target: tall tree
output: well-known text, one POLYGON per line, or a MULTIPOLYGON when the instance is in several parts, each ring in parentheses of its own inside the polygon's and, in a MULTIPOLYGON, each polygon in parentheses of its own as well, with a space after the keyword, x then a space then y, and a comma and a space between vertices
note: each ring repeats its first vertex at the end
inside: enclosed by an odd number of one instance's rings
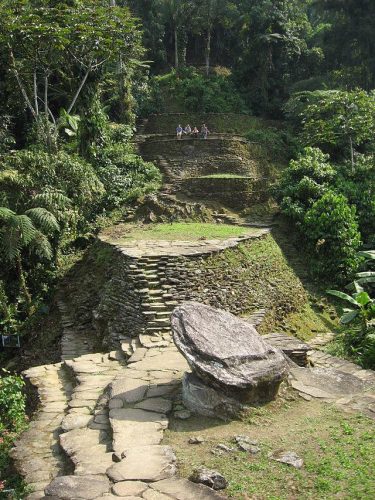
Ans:
POLYGON ((325 22, 329 24, 329 28, 325 32, 323 41, 326 54, 327 70, 339 72, 344 84, 354 87, 359 85, 370 91, 375 85, 375 2, 371 0, 317 0, 313 3, 318 8, 325 22))
POLYGON ((97 80, 103 67, 121 56, 123 63, 130 66, 142 53, 140 45, 140 33, 137 23, 126 8, 98 4, 92 0, 72 6, 61 4, 54 7, 41 5, 34 7, 31 3, 20 0, 5 0, 0 8, 0 43, 7 48, 11 70, 27 108, 35 122, 42 120, 46 123, 46 130, 56 126, 58 112, 61 105, 71 114, 89 80, 97 80), (59 93, 59 102, 53 101, 51 95, 59 93), (72 87, 77 82, 75 89, 72 87))
POLYGON ((209 74, 210 68, 212 41, 213 31, 218 29, 219 26, 223 26, 229 28, 233 26, 239 14, 237 8, 236 2, 225 0, 197 0, 198 11, 196 16, 197 22, 200 27, 205 39, 205 62, 206 74, 209 74))
POLYGON ((236 60, 235 70, 237 82, 247 95, 250 103, 256 112, 267 111, 272 113, 279 109, 288 92, 288 87, 293 80, 293 72, 297 69, 303 53, 307 50, 306 37, 310 27, 303 2, 299 0, 248 0, 241 3, 242 27, 239 35, 241 39, 241 50, 236 60))

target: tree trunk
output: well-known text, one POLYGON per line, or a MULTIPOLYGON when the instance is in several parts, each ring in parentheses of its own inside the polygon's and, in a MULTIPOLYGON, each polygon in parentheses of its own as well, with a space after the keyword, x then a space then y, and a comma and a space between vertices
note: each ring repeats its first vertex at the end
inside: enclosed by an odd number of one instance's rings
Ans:
POLYGON ((38 117, 39 114, 38 97, 38 93, 37 78, 36 69, 34 69, 33 77, 34 95, 34 100, 35 112, 38 117))
POLYGON ((24 296, 26 302, 27 312, 29 316, 31 313, 31 308, 32 298, 29 291, 27 287, 26 281, 22 265, 21 257, 22 256, 18 255, 16 261, 17 271, 18 273, 20 290, 24 296))
POLYGON ((185 30, 184 29, 181 35, 182 40, 181 53, 181 64, 184 68, 186 65, 187 48, 188 40, 188 36, 185 30))
POLYGON ((44 115, 45 125, 45 130, 47 142, 47 149, 51 154, 53 147, 50 127, 49 116, 48 95, 48 76, 46 73, 44 80, 44 111, 45 117, 44 115))
POLYGON ((354 173, 355 168, 354 155, 354 151, 352 137, 350 136, 349 135, 350 152, 351 158, 351 162, 352 172, 354 173))
POLYGON ((47 119, 49 113, 48 100, 48 75, 45 75, 44 84, 45 84, 44 89, 44 110, 46 118, 47 119))
POLYGON ((24 98, 26 104, 32 114, 33 118, 37 120, 37 116, 28 96, 25 88, 22 82, 17 69, 16 64, 15 58, 11 47, 9 43, 8 46, 13 71, 13 72, 15 76, 17 83, 24 98))
POLYGON ((91 66, 89 66, 83 78, 71 103, 67 111, 68 114, 70 114, 80 94, 82 89, 84 86, 89 75, 91 71, 91 66))
POLYGON ((175 69, 177 70, 179 66, 179 62, 178 47, 178 34, 177 29, 175 26, 174 33, 175 53, 175 69))
POLYGON ((210 63, 211 43, 211 27, 209 27, 207 31, 206 46, 205 57, 206 75, 209 76, 210 67, 210 63))

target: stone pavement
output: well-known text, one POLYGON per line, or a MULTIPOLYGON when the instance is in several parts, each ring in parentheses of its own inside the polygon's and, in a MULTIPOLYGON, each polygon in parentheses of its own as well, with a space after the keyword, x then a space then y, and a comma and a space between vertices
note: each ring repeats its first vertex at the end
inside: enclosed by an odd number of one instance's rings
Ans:
POLYGON ((230 248, 236 247, 239 243, 254 239, 260 238, 269 233, 271 231, 266 228, 253 228, 249 230, 249 234, 239 237, 235 237, 224 239, 209 239, 193 241, 175 240, 171 241, 165 240, 136 240, 129 238, 127 241, 125 232, 121 234, 121 225, 118 225, 119 233, 118 237, 111 235, 107 236, 105 232, 101 233, 99 239, 104 242, 109 243, 118 248, 121 252, 130 257, 137 258, 152 256, 156 257, 165 256, 171 257, 178 256, 203 255, 221 251, 230 248))
MULTIPOLYGON (((177 477, 176 459, 172 449, 162 444, 164 430, 168 427, 170 414, 173 410, 174 399, 179 395, 182 374, 189 369, 184 358, 179 354, 170 336, 141 335, 139 339, 123 339, 121 349, 107 354, 88 354, 54 365, 32 368, 25 374, 38 389, 41 405, 34 421, 16 444, 13 454, 17 467, 34 490, 26 500, 45 498, 65 499, 126 498, 195 500, 200 499, 219 499, 225 497, 204 486, 177 477)), ((375 419, 375 373, 319 351, 309 350, 308 355, 309 368, 302 368, 291 362, 289 381, 292 387, 306 400, 315 398, 337 405, 347 411, 361 411, 375 419)), ((295 339, 290 339, 295 348, 295 339)))
POLYGON ((209 488, 177 477, 176 472, 176 458, 170 447, 162 445, 163 432, 168 426, 168 415, 172 411, 173 399, 179 391, 182 375, 188 368, 184 358, 179 354, 170 337, 157 341, 158 337, 143 335, 138 340, 124 339, 120 350, 105 354, 86 354, 56 365, 38 367, 28 370, 25 374, 38 389, 41 405, 34 421, 16 444, 13 454, 17 467, 33 491, 26 500, 36 500, 42 498, 80 499, 107 498, 140 498, 154 500, 173 499, 219 499, 223 497, 209 488))

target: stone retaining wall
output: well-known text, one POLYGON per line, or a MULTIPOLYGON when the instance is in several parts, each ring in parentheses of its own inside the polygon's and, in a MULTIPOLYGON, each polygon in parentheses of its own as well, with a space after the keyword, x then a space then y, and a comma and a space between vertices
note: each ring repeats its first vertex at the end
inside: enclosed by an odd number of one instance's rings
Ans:
POLYGON ((268 175, 269 166, 265 160, 260 146, 256 144, 250 144, 244 138, 212 138, 208 140, 184 138, 181 142, 174 139, 150 138, 139 144, 139 151, 143 158, 149 161, 155 161, 161 169, 167 176, 184 177, 200 176, 221 173, 229 173, 259 178, 268 175), (168 158, 166 168, 160 158, 168 158))
POLYGON ((302 307, 306 300, 306 295, 300 282, 289 268, 271 235, 263 235, 243 242, 232 248, 186 255, 145 256, 140 258, 130 257, 125 249, 113 247, 113 252, 117 253, 117 265, 112 270, 113 274, 98 292, 99 299, 93 313, 93 324, 95 329, 105 346, 116 346, 121 339, 128 337, 135 338, 142 334, 162 336, 170 331, 170 314, 175 306, 183 301, 194 300, 216 307, 222 308, 239 315, 265 308, 267 312, 264 325, 272 327, 287 314, 302 307), (267 248, 271 250, 267 259, 267 248))
POLYGON ((188 196, 199 197, 203 199, 217 201, 227 207, 237 210, 242 210, 255 204, 262 203, 266 201, 269 197, 268 191, 265 180, 261 179, 226 177, 196 177, 183 180, 181 185, 182 189, 188 196))

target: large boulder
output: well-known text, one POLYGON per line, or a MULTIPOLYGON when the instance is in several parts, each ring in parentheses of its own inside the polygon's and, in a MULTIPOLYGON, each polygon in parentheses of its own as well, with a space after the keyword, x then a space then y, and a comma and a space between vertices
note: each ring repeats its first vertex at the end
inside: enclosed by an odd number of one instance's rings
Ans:
POLYGON ((266 343, 251 324, 227 312, 198 303, 190 302, 181 305, 174 310, 171 319, 174 342, 187 361, 192 371, 203 384, 236 401, 242 405, 262 403, 268 402, 276 397, 280 383, 286 378, 288 370, 288 364, 282 352, 266 343))

